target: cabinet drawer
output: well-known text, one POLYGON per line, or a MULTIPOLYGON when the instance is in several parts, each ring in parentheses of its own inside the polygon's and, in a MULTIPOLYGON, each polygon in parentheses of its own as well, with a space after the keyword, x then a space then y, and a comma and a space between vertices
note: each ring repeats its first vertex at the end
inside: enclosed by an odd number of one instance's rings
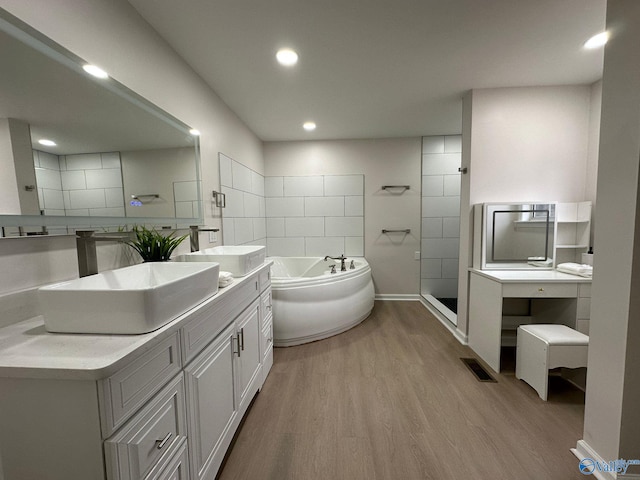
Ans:
MULTIPOLYGON (((272 292, 270 288, 269 288, 261 294, 261 301, 260 305, 261 313, 261 318, 265 319, 272 314, 272 292)), ((264 325, 264 319, 262 324, 264 325)))
POLYGON ((189 362, 227 326, 237 315, 241 313, 252 300, 258 297, 259 289, 258 276, 256 275, 245 283, 228 292, 224 296, 214 300, 209 304, 200 309, 182 329, 182 347, 185 365, 189 362))
POLYGON ((178 448, 176 453, 166 461, 159 462, 159 463, 149 474, 144 480, 189 480, 189 465, 188 458, 187 441, 185 440, 178 448))
POLYGON ((260 272, 259 277, 260 290, 261 292, 266 288, 271 285, 271 269, 270 267, 260 272))
POLYGON ((538 283, 511 283, 503 284, 503 297, 508 298, 577 298, 577 284, 563 283, 558 283, 540 282, 538 283))
POLYGON ((119 432, 105 442, 105 451, 109 480, 142 480, 162 460, 169 459, 187 436, 184 385, 182 375, 179 375, 163 389, 142 409, 127 422, 119 432))
POLYGON ((180 351, 178 336, 176 332, 120 370, 110 377, 99 382, 98 387, 100 394, 103 438, 108 437, 161 388, 169 379, 173 377, 181 370, 180 351))

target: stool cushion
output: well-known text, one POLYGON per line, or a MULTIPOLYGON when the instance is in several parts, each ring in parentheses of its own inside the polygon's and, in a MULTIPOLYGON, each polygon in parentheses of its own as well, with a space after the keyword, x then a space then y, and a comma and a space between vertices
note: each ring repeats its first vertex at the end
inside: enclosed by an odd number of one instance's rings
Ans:
POLYGON ((519 329, 536 336, 550 345, 588 345, 589 337, 584 334, 564 325, 552 324, 529 324, 525 325, 521 325, 519 329))

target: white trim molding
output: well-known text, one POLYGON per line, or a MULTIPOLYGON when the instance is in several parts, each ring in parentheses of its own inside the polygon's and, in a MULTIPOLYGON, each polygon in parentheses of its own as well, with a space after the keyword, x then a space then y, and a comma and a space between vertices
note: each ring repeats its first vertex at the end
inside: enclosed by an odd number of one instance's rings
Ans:
POLYGON ((468 338, 466 334, 459 330, 449 321, 444 314, 434 307, 423 297, 419 295, 419 300, 425 308, 435 316, 445 328, 447 328, 458 341, 463 345, 468 345, 468 338))
POLYGON ((420 301, 420 295, 416 294, 375 294, 375 300, 398 301, 420 301))

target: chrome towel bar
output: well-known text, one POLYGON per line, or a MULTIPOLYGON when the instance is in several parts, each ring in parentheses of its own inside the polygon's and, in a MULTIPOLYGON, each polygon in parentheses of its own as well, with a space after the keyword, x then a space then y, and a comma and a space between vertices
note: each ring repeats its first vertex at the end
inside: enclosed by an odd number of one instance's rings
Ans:
POLYGON ((407 229, 382 229, 382 233, 384 234, 391 233, 402 233, 409 234, 411 231, 411 229, 407 229))
POLYGON ((382 190, 395 189, 403 189, 403 192, 410 189, 410 185, 384 185, 380 188, 382 188, 382 190))

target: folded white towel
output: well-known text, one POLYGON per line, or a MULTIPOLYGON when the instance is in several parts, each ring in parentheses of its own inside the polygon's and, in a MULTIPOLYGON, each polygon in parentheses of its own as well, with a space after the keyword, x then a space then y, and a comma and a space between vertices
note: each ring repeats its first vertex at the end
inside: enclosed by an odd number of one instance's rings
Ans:
POLYGON ((562 272, 589 278, 592 277, 593 271, 593 267, 589 265, 584 264, 580 264, 572 262, 565 262, 567 263, 562 263, 556 266, 557 270, 562 272))
POLYGON ((223 288, 232 284, 234 280, 232 274, 229 272, 224 271, 220 271, 219 274, 219 288, 223 288))
POLYGON ((550 258, 546 260, 537 260, 531 261, 533 260, 528 261, 528 264, 537 267, 551 267, 553 262, 550 258))

